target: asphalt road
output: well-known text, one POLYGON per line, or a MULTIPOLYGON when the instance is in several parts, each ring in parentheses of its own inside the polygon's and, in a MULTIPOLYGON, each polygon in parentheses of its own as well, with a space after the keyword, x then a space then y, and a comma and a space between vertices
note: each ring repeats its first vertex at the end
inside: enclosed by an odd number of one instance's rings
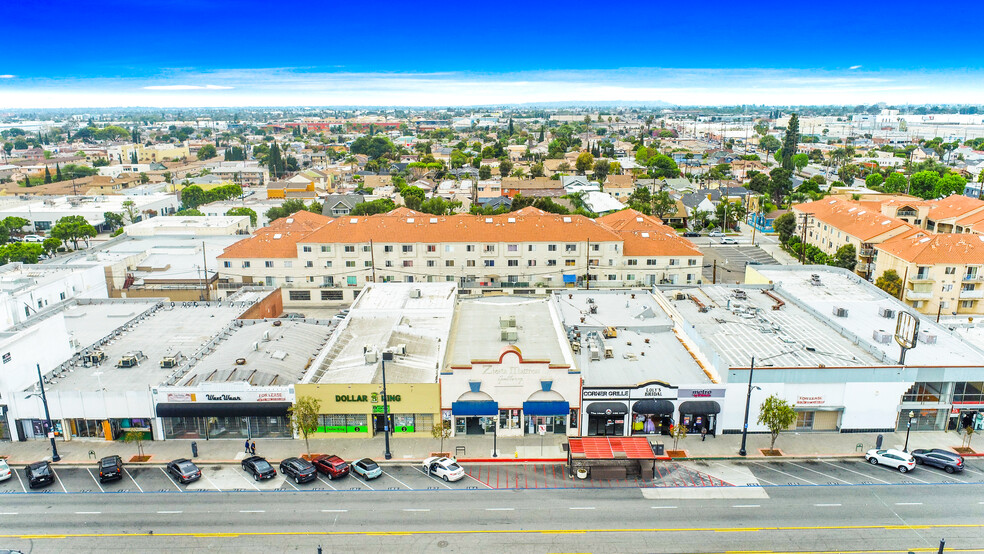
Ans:
POLYGON ((895 471, 858 464, 829 468, 804 464, 752 468, 755 472, 815 483, 768 485, 740 490, 760 493, 746 498, 696 498, 682 493, 705 493, 707 489, 689 488, 673 499, 652 494, 679 491, 673 488, 565 489, 438 489, 419 491, 299 491, 280 489, 261 492, 17 494, 0 496, 0 548, 15 548, 25 552, 188 551, 315 552, 319 544, 328 552, 711 552, 762 551, 797 552, 935 552, 941 537, 953 551, 984 553, 984 485, 970 481, 972 474, 958 475, 960 482, 923 467, 908 477, 922 477, 922 481, 897 481, 895 471), (871 470, 855 483, 820 486, 816 470, 847 482, 852 471, 871 470))

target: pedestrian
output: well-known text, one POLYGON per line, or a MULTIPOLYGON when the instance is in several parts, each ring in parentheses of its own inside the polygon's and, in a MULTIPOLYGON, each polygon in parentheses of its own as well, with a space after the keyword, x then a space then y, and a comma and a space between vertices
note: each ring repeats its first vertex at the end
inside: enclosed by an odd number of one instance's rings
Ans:
POLYGON ((255 456, 256 454, 256 447, 255 440, 254 440, 251 445, 250 448, 250 453, 255 456))
POLYGON ((245 442, 245 453, 248 454, 250 453, 250 442, 248 438, 245 442))
POLYGON ((707 430, 707 428, 702 426, 701 431, 702 442, 706 440, 707 430))

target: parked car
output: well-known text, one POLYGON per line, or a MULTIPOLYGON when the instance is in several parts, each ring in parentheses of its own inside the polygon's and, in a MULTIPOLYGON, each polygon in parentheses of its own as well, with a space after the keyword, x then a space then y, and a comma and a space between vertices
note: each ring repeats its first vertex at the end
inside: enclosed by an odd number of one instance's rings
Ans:
POLYGON ((119 480, 123 478, 123 466, 122 459, 117 455, 103 457, 98 464, 99 478, 100 482, 105 482, 111 480, 119 480))
POLYGON ((700 233, 692 231, 687 231, 683 233, 683 237, 699 237, 700 233))
POLYGON ((351 463, 352 471, 366 479, 371 479, 379 477, 383 472, 376 462, 368 458, 364 458, 351 463))
POLYGON ((327 476, 329 480, 345 476, 350 472, 350 465, 341 458, 334 455, 324 455, 314 460, 313 464, 316 469, 327 476))
POLYGON ((721 231, 711 231, 709 234, 710 237, 723 237, 726 235, 721 231))
POLYGON ((900 473, 905 473, 911 470, 915 467, 915 459, 909 453, 894 449, 873 449, 866 452, 865 459, 873 465, 884 465, 896 468, 900 473))
POLYGON ((36 243, 42 243, 45 238, 38 235, 31 234, 33 235, 26 235, 22 238, 23 242, 36 243))
POLYGON ((924 465, 928 465, 943 469, 948 473, 963 471, 964 467, 962 456, 950 451, 942 449, 916 449, 911 452, 912 457, 915 458, 917 464, 924 465))
POLYGON ((4 459, 0 459, 0 481, 4 481, 10 479, 12 476, 12 472, 9 466, 4 459))
POLYGON ((459 465, 455 459, 443 457, 429 457, 423 461, 423 469, 430 475, 442 478, 445 482, 452 481, 457 481, 463 478, 465 475, 464 469, 459 465))
POLYGON ((264 458, 257 456, 250 456, 242 460, 242 469, 252 474, 254 480, 270 479, 276 477, 276 471, 270 463, 264 458))
POLYGON ((280 472, 285 475, 291 477, 295 483, 299 483, 312 481, 317 478, 317 471, 314 466, 306 460, 295 457, 285 459, 280 462, 280 472))
POLYGON ((727 245, 736 245, 739 243, 736 239, 728 237, 726 237, 721 239, 720 244, 727 245))
POLYGON ((199 468, 192 462, 186 459, 177 459, 168 463, 166 467, 168 473, 170 474, 182 484, 188 484, 201 478, 202 474, 199 468))
POLYGON ((48 461, 43 461, 30 464, 25 468, 25 475, 28 482, 29 488, 33 489, 51 484, 55 481, 54 473, 48 461))

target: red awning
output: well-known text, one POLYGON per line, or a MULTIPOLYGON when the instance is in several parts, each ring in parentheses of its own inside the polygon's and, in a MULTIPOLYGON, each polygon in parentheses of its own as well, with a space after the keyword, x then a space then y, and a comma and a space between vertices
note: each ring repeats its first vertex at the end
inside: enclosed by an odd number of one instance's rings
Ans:
POLYGON ((569 450, 572 457, 586 459, 657 459, 647 438, 643 437, 588 437, 584 438, 569 438, 569 450))

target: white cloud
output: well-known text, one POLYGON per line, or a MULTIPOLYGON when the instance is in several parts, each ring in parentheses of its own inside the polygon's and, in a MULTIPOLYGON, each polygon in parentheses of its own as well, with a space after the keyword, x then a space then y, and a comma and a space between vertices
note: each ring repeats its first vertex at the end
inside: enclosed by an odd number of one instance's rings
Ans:
POLYGON ((15 78, 15 75, 9 74, 2 74, 1 76, 0 74, 0 79, 11 79, 15 78))
POLYGON ((849 67, 850 70, 854 70, 859 69, 863 66, 860 65, 856 65, 849 67))
POLYGON ((153 85, 141 87, 146 90, 168 90, 172 91, 191 90, 227 90, 232 89, 235 87, 227 86, 213 85, 208 85, 153 85))

